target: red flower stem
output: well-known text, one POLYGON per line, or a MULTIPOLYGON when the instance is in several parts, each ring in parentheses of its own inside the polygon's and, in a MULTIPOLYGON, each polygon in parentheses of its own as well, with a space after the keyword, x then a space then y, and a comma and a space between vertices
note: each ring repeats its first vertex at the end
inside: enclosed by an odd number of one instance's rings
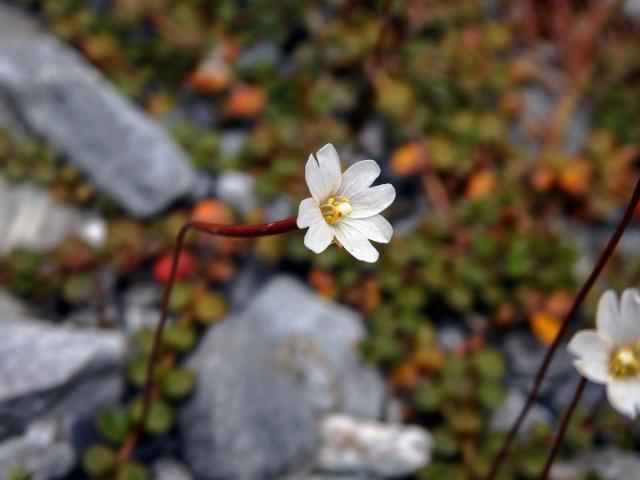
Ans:
POLYGON ((123 445, 118 455, 119 460, 123 461, 129 458, 139 439, 143 430, 149 411, 154 385, 153 373, 158 362, 162 337, 168 314, 168 305, 175 282, 179 258, 187 232, 192 229, 215 236, 242 238, 249 238, 276 235, 297 229, 296 216, 282 221, 250 225, 226 225, 195 221, 189 222, 182 226, 176 238, 172 256, 172 261, 169 279, 163 294, 160 317, 155 330, 153 344, 147 368, 142 405, 141 414, 132 432, 123 445))
POLYGON ((640 201, 640 180, 638 180, 623 217, 599 258, 593 270, 575 298, 572 307, 563 322, 553 342, 548 349, 541 365, 536 374, 533 386, 520 413, 506 437, 500 451, 495 458, 486 480, 493 480, 506 457, 512 444, 538 393, 550 364, 566 333, 570 322, 577 313, 589 292, 597 280, 610 259, 622 236, 629 224, 640 201))
POLYGON ((583 377, 582 377, 577 387, 569 407, 563 418, 561 426, 557 434, 553 445, 546 462, 543 472, 540 477, 541 480, 546 480, 557 455, 560 447, 563 441, 571 419, 587 384, 587 380, 583 377))

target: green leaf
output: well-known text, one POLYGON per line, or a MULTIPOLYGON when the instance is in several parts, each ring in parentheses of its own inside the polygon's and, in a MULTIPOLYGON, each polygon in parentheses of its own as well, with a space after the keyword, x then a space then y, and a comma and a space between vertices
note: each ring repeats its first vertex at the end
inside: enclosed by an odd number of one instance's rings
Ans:
MULTIPOLYGON (((162 399, 156 399, 151 402, 144 427, 145 431, 153 435, 162 435, 169 431, 173 424, 173 411, 170 405, 162 399)), ((138 399, 131 405, 131 416, 137 421, 140 419, 142 410, 142 399, 138 399)))
POLYGON ((64 299, 71 303, 77 304, 88 301, 94 294, 94 284, 92 276, 90 274, 82 273, 71 274, 64 282, 62 293, 64 299))
POLYGON ((117 463, 117 457, 115 451, 111 448, 104 445, 98 444, 91 447, 84 453, 82 462, 84 470, 91 476, 104 476, 114 471, 117 463))
POLYGON ((169 309, 176 312, 184 310, 189 304, 193 298, 195 290, 194 286, 192 284, 185 282, 175 283, 169 302, 169 309))
POLYGON ((131 461, 127 461, 118 467, 116 475, 116 480, 149 480, 150 476, 148 471, 146 467, 142 464, 138 462, 131 461))
POLYGON ((31 480, 32 476, 30 472, 23 467, 18 467, 11 471, 9 475, 9 480, 31 480))
POLYGON ((142 328, 136 332, 133 340, 136 347, 140 352, 149 354, 151 352, 153 345, 155 333, 154 329, 150 328, 142 328))
POLYGON ((167 373, 163 380, 162 385, 163 392, 170 398, 178 399, 187 396, 193 389, 196 382, 195 375, 189 370, 185 368, 174 368, 167 373))
POLYGON ((145 385, 148 365, 149 355, 145 354, 137 356, 131 360, 128 364, 127 369, 127 377, 131 384, 136 387, 140 388, 145 385))
POLYGON ((505 367, 503 357, 498 352, 486 349, 475 351, 471 358, 471 364, 474 370, 482 377, 493 379, 498 379, 503 375, 505 367))
POLYGON ((444 393, 442 389, 433 384, 424 384, 417 389, 414 399, 415 404, 418 408, 425 411, 437 411, 444 398, 444 393))
POLYGON ((123 443, 129 434, 132 424, 130 415, 128 411, 122 408, 112 408, 101 411, 96 420, 96 428, 103 438, 111 443, 118 444, 118 445, 123 443))
POLYGON ((212 292, 206 292, 196 296, 194 306, 194 314, 196 321, 203 325, 210 325, 221 318, 226 313, 227 309, 226 303, 223 297, 212 292))
POLYGON ((504 391, 501 385, 492 381, 481 381, 476 387, 476 394, 481 404, 486 408, 492 408, 499 404, 504 395, 504 391))
POLYGON ((476 434, 480 431, 483 425, 482 419, 478 414, 478 413, 472 410, 459 410, 448 417, 451 427, 457 433, 464 435, 476 434))
POLYGON ((190 350, 196 342, 196 330, 191 326, 180 323, 175 323, 168 326, 165 330, 163 337, 165 345, 180 352, 184 352, 190 350))
POLYGON ((543 450, 533 451, 524 452, 519 456, 517 464, 520 472, 524 477, 533 479, 539 477, 540 473, 544 467, 548 454, 549 453, 543 450))
POLYGON ((434 454, 445 457, 452 457, 456 455, 459 449, 458 440, 454 432, 443 428, 439 428, 433 431, 433 436, 434 454))

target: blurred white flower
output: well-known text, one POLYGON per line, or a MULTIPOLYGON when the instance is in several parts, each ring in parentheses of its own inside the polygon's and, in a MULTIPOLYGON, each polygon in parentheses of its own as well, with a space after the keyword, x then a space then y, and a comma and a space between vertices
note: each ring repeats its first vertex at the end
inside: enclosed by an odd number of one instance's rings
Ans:
POLYGON ((395 200, 395 189, 390 183, 371 187, 372 182, 379 176, 381 169, 374 160, 365 160, 354 164, 342 174, 339 157, 333 145, 327 144, 314 155, 310 155, 305 170, 305 178, 312 197, 304 199, 300 204, 297 224, 299 228, 308 228, 304 241, 306 247, 316 253, 321 253, 333 242, 344 247, 348 252, 358 259, 367 262, 375 262, 378 258, 379 254, 369 241, 388 243, 392 237, 393 229, 389 222, 379 214, 395 200))
POLYGON ((619 302, 616 293, 610 290, 603 294, 599 302, 596 320, 596 330, 585 330, 577 332, 569 343, 568 350, 579 358, 573 364, 585 378, 597 383, 606 384, 608 400, 616 410, 633 419, 640 410, 640 292, 635 289, 626 289, 619 302))

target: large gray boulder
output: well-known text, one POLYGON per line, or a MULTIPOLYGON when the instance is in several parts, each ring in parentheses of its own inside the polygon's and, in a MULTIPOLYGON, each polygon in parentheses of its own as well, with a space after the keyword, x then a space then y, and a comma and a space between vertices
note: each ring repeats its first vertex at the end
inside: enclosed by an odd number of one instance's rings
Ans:
POLYGON ((126 358, 126 340, 122 334, 89 329, 64 328, 33 320, 8 318, 0 313, 0 413, 0 438, 21 434, 33 420, 41 418, 54 419, 65 432, 74 435, 82 420, 89 420, 100 408, 114 403, 120 398, 124 387, 121 372, 126 358))
POLYGON ((157 123, 126 99, 75 51, 45 33, 41 33, 19 10, 0 4, 0 94, 10 101, 10 105, 28 128, 51 143, 66 155, 67 159, 78 167, 106 194, 135 216, 148 216, 154 214, 176 199, 191 192, 197 183, 196 175, 178 146, 157 123))
POLYGON ((286 372, 304 394, 316 413, 321 414, 332 410, 367 418, 379 418, 383 413, 387 394, 382 377, 378 371, 363 362, 357 349, 360 342, 364 340, 366 334, 361 317, 354 310, 322 298, 298 280, 287 276, 279 276, 267 284, 244 312, 245 328, 262 328, 265 332, 264 342, 271 346, 275 358, 280 368, 286 372))
POLYGON ((352 310, 320 298, 297 280, 282 275, 268 283, 241 314, 230 316, 209 331, 189 363, 198 376, 198 389, 180 411, 178 423, 184 447, 184 457, 198 479, 256 479, 279 478, 313 464, 316 441, 316 418, 326 411, 344 411, 364 417, 377 417, 383 410, 385 391, 381 377, 376 371, 362 364, 355 347, 365 334, 359 318, 352 310))
POLYGON ((210 331, 188 364, 198 373, 198 389, 180 411, 178 423, 183 443, 183 455, 198 479, 244 480, 276 478, 285 473, 302 468, 312 459, 315 446, 315 428, 312 412, 303 395, 289 378, 275 365, 271 348, 263 342, 263 331, 250 331, 245 318, 231 316, 210 331))

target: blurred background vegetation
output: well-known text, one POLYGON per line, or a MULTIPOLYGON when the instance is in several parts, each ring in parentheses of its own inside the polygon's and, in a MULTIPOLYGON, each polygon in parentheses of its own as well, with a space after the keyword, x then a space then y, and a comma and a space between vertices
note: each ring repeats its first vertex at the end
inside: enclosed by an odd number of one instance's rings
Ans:
MULTIPOLYGON (((551 342, 594 253, 618 218, 638 175, 637 146, 640 139, 640 21, 626 13, 622 2, 434 0, 383 1, 149 0, 20 0, 41 17, 54 34, 73 45, 127 95, 171 129, 196 166, 216 174, 235 169, 253 175, 261 206, 280 198, 300 199, 306 196, 302 167, 308 154, 330 141, 348 161, 371 157, 383 164, 383 175, 400 193, 389 214, 397 232, 375 266, 360 264, 335 247, 318 257, 304 249, 301 233, 246 242, 193 237, 183 258, 184 274, 171 304, 182 320, 167 331, 166 344, 172 360, 164 365, 163 393, 155 403, 147 430, 160 436, 171 428, 173 407, 195 386, 193 376, 180 365, 181 354, 194 348, 200 331, 220 319, 226 311, 225 287, 248 254, 257 257, 270 268, 292 272, 306 279, 320 294, 355 307, 364 314, 369 337, 360 347, 365 358, 383 369, 402 404, 402 417, 426 426, 435 435, 435 457, 420 478, 481 479, 503 436, 488 428, 488 419, 510 386, 502 340, 511 332, 528 332, 541 345, 551 342), (442 341, 443 333, 453 331, 459 339, 452 347, 442 341), (244 132, 235 146, 227 132, 244 132), (177 106, 194 112, 176 116, 177 106)), ((60 315, 78 306, 99 303, 98 280, 103 264, 115 268, 120 284, 150 274, 161 283, 166 281, 170 248, 178 228, 189 218, 218 222, 251 222, 265 219, 263 207, 241 212, 215 199, 177 206, 147 222, 130 217, 98 192, 51 147, 34 139, 17 142, 7 131, 0 136, 0 170, 10 181, 33 180, 50 190, 58 199, 100 209, 108 220, 108 243, 99 250, 72 238, 50 253, 21 249, 0 263, 0 281, 13 291, 60 315)), ((141 329, 128 370, 133 406, 106 410, 95 422, 105 441, 85 455, 85 470, 98 477, 129 432, 148 355, 151 331, 141 329)), ((634 445, 632 426, 605 409, 596 417, 585 409, 574 423, 563 455, 579 452, 604 439, 625 447, 634 445)), ((550 442, 549 426, 539 425, 514 455, 501 478, 536 478, 550 442)), ((616 258, 603 283, 612 286, 637 285, 640 272, 637 254, 616 258)))

